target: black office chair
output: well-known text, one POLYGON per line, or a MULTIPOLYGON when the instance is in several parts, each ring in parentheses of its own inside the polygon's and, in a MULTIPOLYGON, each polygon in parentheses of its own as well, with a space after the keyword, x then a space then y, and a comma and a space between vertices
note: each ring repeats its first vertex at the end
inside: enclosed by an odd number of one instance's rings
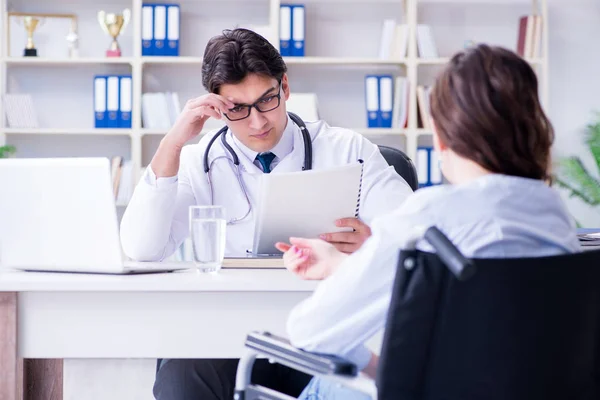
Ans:
POLYGON ((404 178, 404 179, 415 192, 418 188, 418 181, 417 172, 413 162, 403 151, 389 146, 379 145, 379 150, 389 165, 394 167, 397 173, 404 178))
MULTIPOLYGON (((431 228, 425 236, 436 250, 437 255, 409 249, 401 252, 387 322, 376 383, 376 398, 382 400, 461 399, 561 400, 568 399, 600 399, 600 251, 588 251, 576 254, 536 258, 502 259, 465 259, 438 229, 431 228)), ((275 361, 306 372, 353 384, 356 380, 356 368, 350 363, 338 358, 312 354, 293 348, 284 340, 277 339, 266 333, 252 333, 247 339, 248 354, 240 364, 236 385, 239 400, 252 400, 262 393, 263 388, 249 383, 249 374, 254 356, 265 355, 275 361)), ((268 399, 288 399, 277 394, 268 399)))

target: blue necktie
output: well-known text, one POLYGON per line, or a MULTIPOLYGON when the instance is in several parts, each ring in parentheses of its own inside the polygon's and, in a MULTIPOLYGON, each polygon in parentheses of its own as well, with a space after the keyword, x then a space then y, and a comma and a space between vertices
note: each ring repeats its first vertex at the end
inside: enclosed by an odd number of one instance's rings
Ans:
POLYGON ((270 173, 271 171, 270 166, 276 155, 270 152, 265 152, 267 153, 262 153, 257 155, 256 158, 260 163, 263 169, 264 173, 270 173))

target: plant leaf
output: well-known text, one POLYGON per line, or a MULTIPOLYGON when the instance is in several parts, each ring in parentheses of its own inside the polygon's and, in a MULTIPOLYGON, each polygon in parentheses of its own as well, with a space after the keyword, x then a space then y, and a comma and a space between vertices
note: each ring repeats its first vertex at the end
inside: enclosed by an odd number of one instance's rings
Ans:
POLYGON ((7 146, 0 146, 0 158, 4 158, 16 152, 16 148, 14 146, 10 145, 5 145, 7 146))
POLYGON ((600 204, 600 182, 589 173, 581 161, 578 157, 571 157, 561 160, 559 167, 559 175, 555 181, 558 185, 571 191, 571 196, 576 196, 588 204, 594 206, 600 204))
POLYGON ((599 111, 597 122, 587 125, 587 132, 585 138, 585 142, 588 146, 595 160, 599 174, 600 172, 600 113, 599 111))

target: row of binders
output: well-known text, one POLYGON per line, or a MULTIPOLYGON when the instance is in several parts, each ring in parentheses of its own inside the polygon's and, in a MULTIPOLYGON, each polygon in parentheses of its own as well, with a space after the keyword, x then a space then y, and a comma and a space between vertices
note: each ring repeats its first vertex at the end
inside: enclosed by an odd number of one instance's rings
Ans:
POLYGON ((132 79, 131 75, 98 75, 94 77, 94 124, 95 128, 132 128, 131 116, 132 106, 132 79))
POLYGON ((409 86, 408 78, 402 77, 396 77, 395 79, 390 75, 367 75, 365 78, 365 93, 367 117, 367 124, 368 128, 403 128, 407 126, 408 112, 409 86))
MULTIPOLYGON (((383 22, 379 50, 379 59, 386 60, 397 60, 407 57, 409 29, 407 24, 398 24, 395 19, 385 19, 383 22)), ((417 27, 417 49, 419 58, 435 58, 439 57, 438 50, 432 32, 431 26, 420 23, 417 27)))
POLYGON ((423 128, 429 130, 433 130, 433 125, 431 117, 431 112, 430 99, 431 95, 432 87, 428 86, 417 86, 417 104, 419 112, 418 115, 419 120, 418 125, 423 128))
POLYGON ((301 57, 305 56, 305 29, 306 25, 305 18, 305 6, 295 4, 293 5, 285 4, 280 5, 280 29, 279 33, 280 39, 280 54, 285 57, 301 57))
POLYGON ((405 58, 407 55, 407 51, 409 32, 407 24, 397 24, 396 19, 387 19, 383 21, 379 52, 379 58, 383 60, 395 60, 405 58))
POLYGON ((180 6, 177 4, 142 4, 142 56, 179 56, 180 25, 180 6))
POLYGON ((437 152, 430 146, 420 146, 417 148, 416 161, 416 165, 419 188, 442 184, 443 180, 439 162, 439 158, 437 152))
MULTIPOLYGON (((365 78, 365 91, 367 118, 367 124, 368 128, 406 128, 408 119, 409 93, 409 83, 406 77, 399 76, 394 79, 391 75, 367 75, 365 78)), ((431 117, 430 96, 432 87, 418 85, 417 92, 418 126, 428 130, 433 128, 431 117)))
POLYGON ((519 20, 519 29, 517 43, 517 52, 521 57, 528 58, 540 57, 541 53, 542 19, 542 16, 538 15, 530 15, 528 16, 522 16, 519 20))

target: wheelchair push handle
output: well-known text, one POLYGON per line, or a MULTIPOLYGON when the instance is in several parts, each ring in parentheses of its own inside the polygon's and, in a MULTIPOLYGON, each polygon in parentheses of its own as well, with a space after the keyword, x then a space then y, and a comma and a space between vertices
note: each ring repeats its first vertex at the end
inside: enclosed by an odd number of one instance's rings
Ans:
POLYGON ((475 266, 472 261, 463 256, 463 255, 449 239, 436 227, 430 227, 425 232, 424 237, 432 246, 440 258, 455 276, 459 280, 466 280, 472 276, 475 272, 475 266))

